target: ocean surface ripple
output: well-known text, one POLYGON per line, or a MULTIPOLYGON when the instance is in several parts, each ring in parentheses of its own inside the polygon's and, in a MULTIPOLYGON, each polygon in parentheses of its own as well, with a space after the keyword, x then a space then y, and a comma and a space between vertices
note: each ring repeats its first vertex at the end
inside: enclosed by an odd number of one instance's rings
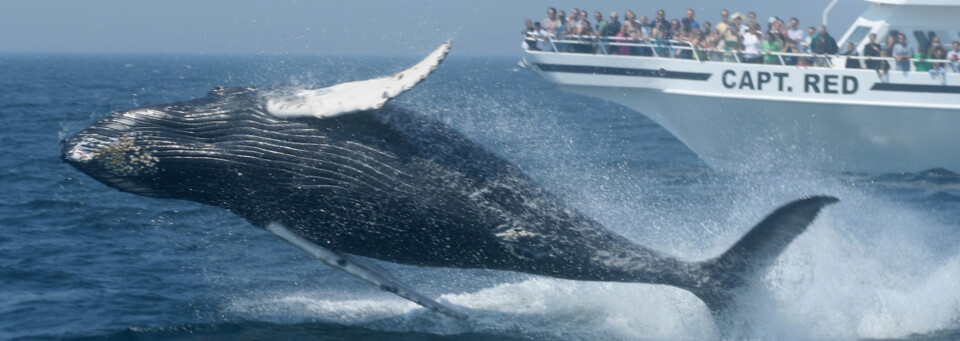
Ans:
MULTIPOLYGON (((112 111, 199 97, 216 86, 297 84, 316 87, 397 72, 417 58, 378 58, 170 56, 66 56, 1 55, 0 60, 0 189, 0 339, 379 339, 402 340, 605 339, 712 339, 720 335, 702 304, 691 294, 671 287, 633 284, 575 282, 493 271, 418 268, 384 263, 402 280, 432 296, 467 308, 472 318, 459 322, 430 312, 320 264, 293 247, 221 209, 186 202, 152 199, 114 191, 60 162, 59 141, 112 111)), ((735 336, 784 339, 960 339, 960 176, 953 170, 936 169, 896 174, 824 173, 810 170, 751 167, 720 173, 711 170, 665 130, 639 114, 608 102, 562 93, 506 58, 469 58, 452 55, 429 80, 394 102, 447 123, 514 163, 563 200, 617 232, 641 244, 688 260, 715 257, 776 206, 804 195, 829 194, 840 198, 790 247, 754 291, 743 294, 736 316, 735 336)))

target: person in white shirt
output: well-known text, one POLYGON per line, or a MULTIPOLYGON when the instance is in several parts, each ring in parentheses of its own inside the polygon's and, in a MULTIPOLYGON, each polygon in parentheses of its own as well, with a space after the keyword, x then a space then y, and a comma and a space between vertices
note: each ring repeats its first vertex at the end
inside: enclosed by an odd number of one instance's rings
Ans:
POLYGON ((541 51, 545 51, 550 52, 554 51, 552 40, 555 39, 555 34, 552 33, 543 28, 540 22, 534 24, 537 34, 537 46, 541 51))
POLYGON ((799 22, 797 18, 790 18, 790 25, 787 31, 787 37, 789 41, 786 43, 793 44, 796 51, 804 51, 803 44, 806 39, 806 35, 804 30, 799 26, 799 22))
POLYGON ((742 42, 743 48, 743 62, 748 63, 762 63, 761 54, 762 36, 760 32, 760 25, 755 23, 749 26, 749 28, 747 32, 743 34, 743 38, 742 42))
POLYGON ((950 65, 953 72, 960 73, 960 41, 953 41, 952 45, 953 49, 947 53, 946 58, 951 61, 950 65))
POLYGON ((644 15, 641 15, 638 23, 639 25, 638 27, 642 35, 646 39, 650 39, 653 35, 652 30, 652 26, 648 22, 648 17, 644 15))

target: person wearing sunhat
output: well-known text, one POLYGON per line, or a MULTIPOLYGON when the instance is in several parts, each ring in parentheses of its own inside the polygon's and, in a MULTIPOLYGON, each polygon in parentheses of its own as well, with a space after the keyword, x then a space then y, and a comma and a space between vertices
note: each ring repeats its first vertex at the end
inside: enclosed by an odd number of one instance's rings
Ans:
POLYGON ((739 28, 743 23, 746 18, 747 17, 743 14, 739 12, 736 12, 730 16, 730 19, 731 23, 739 29, 739 28))
POLYGON ((740 25, 743 23, 744 15, 738 12, 730 16, 732 22, 727 27, 726 31, 721 33, 723 39, 725 52, 724 55, 724 60, 727 61, 732 62, 736 61, 734 54, 740 51, 741 49, 742 36, 740 30, 740 25))

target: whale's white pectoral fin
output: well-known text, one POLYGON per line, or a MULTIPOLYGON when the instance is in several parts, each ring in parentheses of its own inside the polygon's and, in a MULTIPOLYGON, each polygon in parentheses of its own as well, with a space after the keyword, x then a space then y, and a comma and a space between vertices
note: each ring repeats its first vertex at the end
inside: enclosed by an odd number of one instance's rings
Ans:
POLYGON ((373 284, 382 290, 390 292, 409 300, 433 311, 439 312, 448 316, 460 319, 466 319, 466 315, 452 308, 435 301, 415 291, 396 280, 384 270, 354 255, 345 254, 324 248, 297 235, 280 223, 269 223, 265 229, 282 239, 296 246, 327 265, 344 271, 363 280, 373 284))
POLYGON ((434 71, 450 50, 451 42, 447 42, 440 46, 413 67, 391 76, 367 80, 343 83, 320 89, 301 90, 291 94, 268 99, 266 105, 267 112, 275 116, 284 118, 297 117, 310 117, 327 118, 350 113, 381 108, 387 101, 412 88, 434 71))

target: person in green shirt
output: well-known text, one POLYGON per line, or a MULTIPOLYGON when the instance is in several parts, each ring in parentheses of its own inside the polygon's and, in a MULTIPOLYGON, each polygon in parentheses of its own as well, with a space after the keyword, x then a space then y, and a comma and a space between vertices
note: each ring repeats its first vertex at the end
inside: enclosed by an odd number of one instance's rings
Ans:
POLYGON ((673 53, 669 39, 670 39, 669 34, 668 28, 663 25, 659 25, 654 29, 653 33, 655 37, 653 42, 655 55, 659 57, 672 57, 673 53))
POLYGON ((594 13, 597 24, 596 23, 595 32, 597 37, 608 36, 610 24, 608 21, 604 20, 602 13, 598 11, 594 13))
POLYGON ((779 56, 770 54, 768 53, 772 52, 777 53, 781 52, 782 48, 782 43, 778 40, 777 40, 772 32, 768 31, 762 45, 762 50, 764 53, 763 59, 765 64, 774 64, 778 65, 781 63, 779 56))
POLYGON ((918 49, 918 53, 914 55, 914 59, 917 59, 917 61, 914 61, 914 65, 917 72, 928 72, 932 67, 932 63, 925 60, 930 59, 930 57, 927 52, 927 48, 922 43, 918 49))

